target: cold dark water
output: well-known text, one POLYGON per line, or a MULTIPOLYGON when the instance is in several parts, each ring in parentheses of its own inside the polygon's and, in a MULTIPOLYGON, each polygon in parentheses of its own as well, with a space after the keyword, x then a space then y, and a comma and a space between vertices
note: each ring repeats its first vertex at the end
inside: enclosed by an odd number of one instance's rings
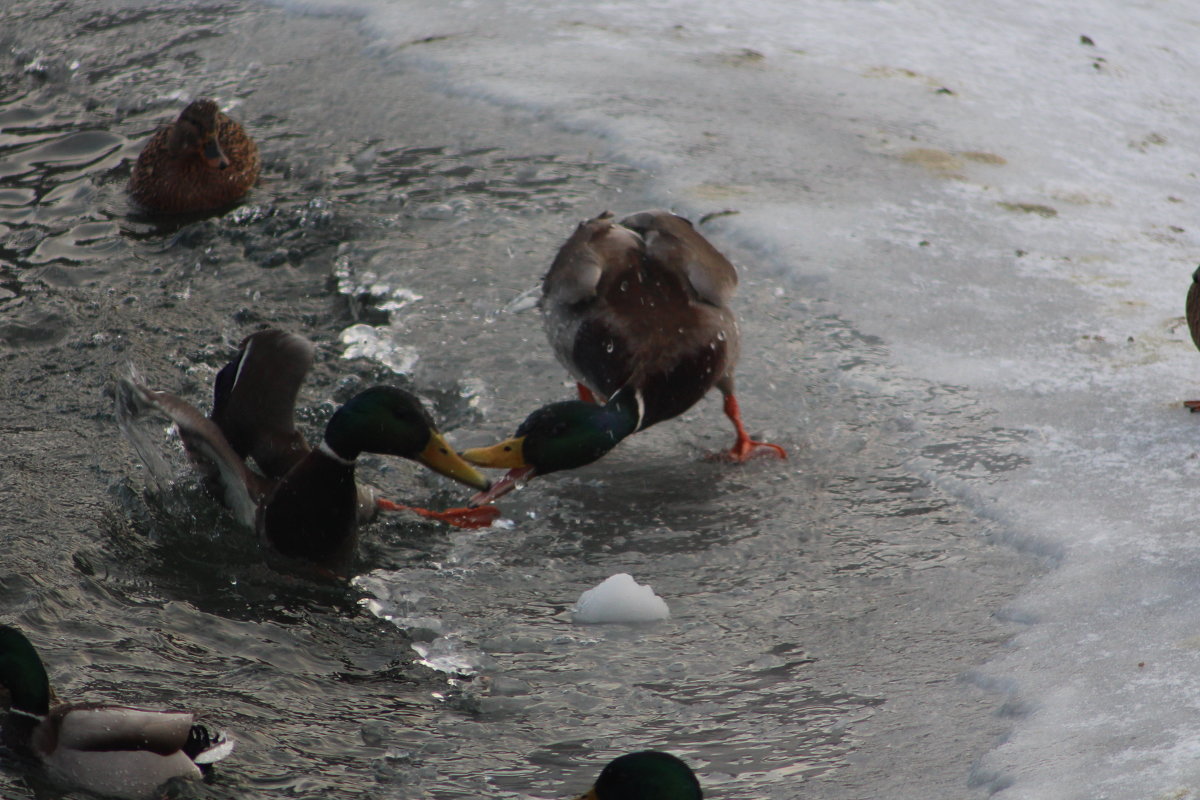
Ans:
MULTIPOLYGON (((0 448, 0 619, 29 630, 63 696, 192 708, 240 740, 209 784, 182 788, 189 797, 563 797, 579 793, 613 754, 648 746, 670 749, 693 763, 714 798, 980 797, 995 787, 971 765, 1005 731, 1004 694, 974 685, 969 677, 1017 628, 995 614, 1038 566, 1011 546, 1002 522, 982 519, 924 477, 931 464, 964 496, 1021 463, 1018 432, 997 428, 962 391, 896 375, 883 342, 856 333, 809 288, 756 268, 755 254, 721 239, 737 219, 724 217, 704 229, 743 268, 739 302, 745 338, 739 395, 751 430, 789 448, 791 460, 730 467, 702 459, 733 438, 715 400, 633 439, 594 467, 536 482, 502 504, 512 524, 470 533, 394 516, 365 531, 360 578, 349 588, 318 587, 282 577, 262 566, 252 535, 236 527, 187 476, 158 492, 118 433, 112 411, 111 378, 133 361, 148 381, 207 406, 210 381, 244 335, 268 323, 301 332, 318 344, 318 365, 301 396, 301 417, 312 432, 358 387, 387 379, 420 392, 457 445, 472 446, 509 432, 531 408, 570 393, 533 313, 512 302, 535 283, 576 221, 608 207, 620 213, 662 203, 652 175, 594 158, 595 143, 538 118, 438 95, 365 46, 352 17, 305 18, 241 3, 9 2, 0 14, 0 448), (122 191, 142 139, 193 95, 212 95, 259 140, 265 172, 247 204, 223 216, 162 222, 135 216, 122 191), (642 627, 572 625, 568 608, 582 591, 621 570, 654 587, 673 610, 670 621, 642 627), (341 332, 358 323, 397 345, 413 366, 399 377, 376 359, 342 359, 341 332)), ((462 502, 460 490, 403 464, 365 458, 365 474, 395 497, 438 507, 462 502)), ((11 767, 0 772, 0 796, 57 796, 11 767)))

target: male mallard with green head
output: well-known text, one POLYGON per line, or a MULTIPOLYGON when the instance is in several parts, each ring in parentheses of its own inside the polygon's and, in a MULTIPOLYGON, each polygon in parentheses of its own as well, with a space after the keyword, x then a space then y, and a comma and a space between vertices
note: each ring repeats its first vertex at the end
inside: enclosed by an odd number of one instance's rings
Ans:
POLYGON ((214 100, 200 99, 189 104, 175 122, 161 128, 147 141, 134 166, 128 188, 133 200, 149 211, 165 213, 203 212, 222 208, 233 204, 246 194, 258 178, 260 166, 257 146, 240 125, 221 112, 214 100))
POLYGON ((657 751, 642 751, 624 755, 613 760, 603 769, 591 790, 576 800, 702 800, 703 794, 697 778, 688 765, 680 759, 668 753, 657 751))
POLYGON ((108 796, 138 800, 159 796, 155 790, 171 778, 198 778, 213 763, 227 756, 233 750, 233 741, 194 722, 193 714, 94 704, 52 703, 47 673, 37 651, 22 632, 12 626, 0 625, 0 709, 4 744, 39 761, 54 782, 108 796))
POLYGON ((407 510, 460 527, 488 526, 499 513, 497 508, 452 509, 444 512, 401 506, 376 496, 373 490, 355 483, 355 461, 362 451, 403 457, 420 463, 441 474, 478 489, 488 489, 488 480, 452 450, 417 397, 391 386, 375 386, 356 395, 335 412, 327 424, 322 442, 312 449, 294 425, 295 399, 313 360, 313 345, 302 337, 271 328, 246 337, 236 357, 217 374, 212 415, 207 418, 187 402, 170 393, 150 390, 130 377, 117 381, 117 415, 123 431, 152 472, 158 472, 156 454, 148 451, 132 426, 146 411, 160 411, 175 423, 187 452, 238 519, 258 530, 270 554, 282 556, 287 565, 345 577, 356 552, 357 526, 380 510, 407 510), (252 458, 259 471, 251 470, 245 459, 252 458))
POLYGON ((636 213, 617 222, 608 212, 580 224, 558 253, 544 279, 540 304, 547 334, 558 359, 578 382, 580 400, 555 403, 534 411, 511 438, 493 446, 464 451, 464 458, 481 466, 511 469, 507 476, 471 502, 491 502, 531 476, 582 466, 600 458, 626 436, 685 412, 715 386, 724 395, 724 411, 735 427, 736 441, 724 457, 740 463, 761 452, 786 459, 782 446, 752 440, 744 428, 734 390, 734 370, 739 352, 739 326, 728 304, 738 283, 735 267, 683 218, 663 210, 636 213))

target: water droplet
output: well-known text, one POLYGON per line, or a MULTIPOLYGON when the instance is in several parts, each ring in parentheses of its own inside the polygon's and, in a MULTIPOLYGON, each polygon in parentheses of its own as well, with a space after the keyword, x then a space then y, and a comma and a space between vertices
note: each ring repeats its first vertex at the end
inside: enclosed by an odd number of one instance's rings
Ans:
POLYGON ((725 331, 719 331, 717 334, 717 339, 722 342, 726 340, 726 336, 724 332, 725 331))
POLYGON ((624 292, 628 290, 628 280, 622 280, 619 287, 620 291, 624 292))
POLYGON ((612 340, 608 340, 605 346, 606 352, 611 354, 614 350, 614 344, 612 340))

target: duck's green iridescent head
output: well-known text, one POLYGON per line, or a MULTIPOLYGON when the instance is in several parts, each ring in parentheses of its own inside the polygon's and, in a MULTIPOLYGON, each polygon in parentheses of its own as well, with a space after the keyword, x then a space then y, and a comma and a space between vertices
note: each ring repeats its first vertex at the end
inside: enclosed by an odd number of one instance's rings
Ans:
POLYGON ((578 800, 702 800, 703 794, 698 780, 688 765, 680 759, 668 753, 657 751, 641 751, 621 756, 609 763, 603 770, 589 793, 582 796, 578 800))
POLYGON ((441 474, 478 489, 488 489, 489 481, 462 458, 437 430, 430 416, 418 398, 406 391, 391 386, 376 386, 359 393, 337 411, 326 427, 325 442, 338 456, 353 461, 362 451, 397 456, 417 461, 441 474))
POLYGON ((518 428, 514 438, 523 440, 522 451, 524 461, 534 466, 540 475, 562 470, 578 468, 596 461, 612 449, 619 441, 632 432, 631 422, 617 408, 579 401, 565 401, 546 406, 532 413, 518 428))
POLYGON ((636 430, 638 419, 637 412, 620 403, 611 402, 604 406, 581 401, 564 401, 545 406, 532 413, 518 428, 513 437, 490 447, 476 448, 464 451, 463 457, 468 461, 482 467, 507 468, 511 471, 493 486, 489 492, 472 498, 471 505, 477 505, 493 501, 535 475, 542 475, 562 470, 578 468, 598 460, 624 438, 636 430))
POLYGON ((6 690, 11 708, 44 717, 49 711, 50 694, 48 677, 37 651, 22 632, 8 625, 0 625, 0 688, 6 690))

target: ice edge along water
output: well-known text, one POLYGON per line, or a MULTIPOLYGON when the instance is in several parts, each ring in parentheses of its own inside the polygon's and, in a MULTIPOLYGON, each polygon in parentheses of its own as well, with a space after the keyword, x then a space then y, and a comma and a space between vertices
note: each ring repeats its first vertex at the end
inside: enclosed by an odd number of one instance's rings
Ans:
POLYGON ((1179 320, 1196 247, 1198 85, 1200 10, 1186 3, 1027 2, 1018 9, 978 1, 681 3, 637 4, 615 0, 588 5, 587 14, 546 1, 424 3, 327 0, 290 5, 304 11, 359 13, 385 52, 443 89, 541 113, 607 140, 614 156, 657 172, 665 201, 687 211, 731 203, 743 212, 724 231, 830 302, 863 332, 883 337, 898 368, 932 381, 965 385, 997 411, 996 423, 1025 431, 1032 465, 1002 483, 972 487, 926 465, 930 475, 991 517, 1005 521, 1011 540, 1057 556, 1057 566, 1004 613, 1031 623, 1005 656, 977 671, 978 680, 1014 688, 1015 731, 980 763, 977 775, 1008 797, 1183 796, 1200 791, 1196 669, 1199 665, 1197 516, 1184 494, 1200 474, 1195 425, 1175 402, 1193 390, 1198 362, 1179 320), (437 46, 407 47, 435 35, 437 46))

